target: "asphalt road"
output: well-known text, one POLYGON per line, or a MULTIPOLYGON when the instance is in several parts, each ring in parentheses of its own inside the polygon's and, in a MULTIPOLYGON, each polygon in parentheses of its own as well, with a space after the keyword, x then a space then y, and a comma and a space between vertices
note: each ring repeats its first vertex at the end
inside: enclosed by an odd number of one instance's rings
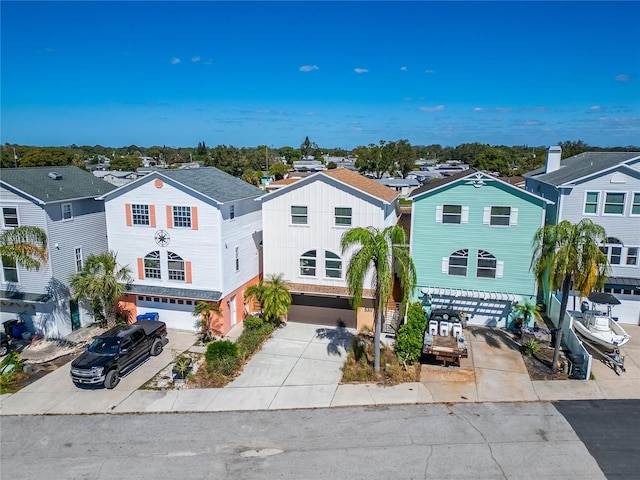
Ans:
MULTIPOLYGON (((487 479, 606 479, 597 463, 562 415, 549 403, 486 404, 439 404, 365 408, 342 408, 309 410, 179 414, 44 416, 1 417, 0 478, 5 479, 270 479, 487 479)), ((630 432, 627 445, 638 436, 630 432)), ((635 469, 640 466, 637 454, 635 469)))
POLYGON ((585 401, 564 401, 554 404, 560 413, 565 417, 579 437, 594 457, 609 480, 635 479, 640 478, 640 400, 587 400, 585 401))

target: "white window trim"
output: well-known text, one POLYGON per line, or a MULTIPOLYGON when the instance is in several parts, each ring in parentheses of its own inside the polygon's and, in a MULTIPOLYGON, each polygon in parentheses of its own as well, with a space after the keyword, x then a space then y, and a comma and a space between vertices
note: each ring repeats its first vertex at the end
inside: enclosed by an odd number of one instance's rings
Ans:
MULTIPOLYGON (((151 224, 151 219, 150 204, 131 204, 131 225, 134 227, 149 227, 151 224), (146 212, 147 223, 136 223, 135 218, 136 218, 136 213, 134 213, 134 207, 146 207, 147 211, 146 212)), ((137 215, 141 216, 146 214, 137 213, 137 215)))
POLYGON ((296 227, 309 227, 309 207, 306 205, 295 204, 297 205, 291 205, 289 209, 289 225, 296 227), (306 208, 306 215, 298 214, 293 214, 293 207, 302 207, 306 208), (303 223, 293 223, 293 216, 300 217, 305 216, 307 222, 303 223))
POLYGON ((518 216, 519 208, 507 205, 492 205, 483 208, 483 224, 488 225, 491 227, 502 228, 513 226, 516 226, 518 221, 518 216), (492 207, 510 207, 509 225, 491 225, 491 211, 492 207))
POLYGON ((589 216, 594 217, 599 216, 600 210, 600 203, 602 196, 602 192, 600 191, 588 190, 584 192, 582 208, 582 216, 589 216), (587 200, 587 196, 589 193, 593 193, 597 194, 596 207, 596 213, 586 213, 587 200))
POLYGON ((603 197, 602 211, 601 215, 611 217, 624 217, 627 207, 626 202, 627 204, 628 191, 605 191, 603 197), (607 194, 624 194, 623 210, 621 214, 605 213, 607 203, 606 198, 607 194))
POLYGON ((640 191, 632 191, 630 197, 630 205, 629 216, 632 217, 640 217, 640 213, 636 214, 633 213, 633 204, 634 206, 633 200, 635 195, 636 195, 640 196, 640 191))
POLYGON ((6 280, 4 273, 4 271, 5 267, 0 258, 0 264, 2 271, 2 282, 5 284, 15 285, 19 285, 20 283, 20 270, 18 265, 17 262, 15 267, 16 271, 17 281, 15 282, 10 281, 6 280))
POLYGON ((74 219, 73 208, 72 203, 68 202, 66 202, 61 204, 62 221, 70 221, 74 219), (68 204, 70 212, 70 217, 68 218, 64 218, 65 212, 65 206, 67 206, 68 204))
POLYGON ((344 228, 348 229, 353 228, 353 208, 351 207, 343 207, 335 206, 334 209, 334 225, 332 226, 339 228, 344 228), (352 210, 351 211, 350 215, 338 215, 335 210, 339 208, 352 210), (338 218, 349 218, 350 222, 347 226, 347 224, 338 224, 337 222, 338 218))
POLYGON ((636 268, 636 269, 640 267, 640 246, 635 246, 631 245, 631 246, 624 245, 623 253, 620 265, 616 265, 616 267, 636 268), (635 256, 636 260, 636 265, 631 265, 627 264, 627 260, 629 257, 629 248, 637 248, 637 255, 635 256))
POLYGON ((172 224, 173 228, 180 229, 193 229, 193 211, 191 206, 185 205, 172 205, 172 224), (178 218, 182 219, 186 219, 187 217, 176 215, 176 208, 181 209, 188 209, 188 215, 189 224, 188 226, 180 225, 178 227, 176 220, 178 218))
POLYGON ((239 248, 237 245, 235 248, 235 271, 238 272, 239 272, 240 268, 240 261, 239 252, 239 248))
POLYGON ((81 246, 74 248, 74 259, 76 267, 76 273, 80 273, 80 272, 84 266, 84 260, 82 248, 81 246), (78 250, 80 254, 80 268, 78 268, 78 250))
MULTIPOLYGON (((18 224, 17 226, 21 225, 20 219, 19 210, 17 205, 2 205, 2 208, 14 208, 16 211, 16 216, 18 224)), ((4 210, 2 210, 2 227, 5 229, 11 229, 16 228, 13 226, 6 226, 5 221, 4 210)))
MULTIPOLYGON (((445 204, 448 205, 455 205, 461 207, 460 219, 460 223, 446 223, 446 225, 451 225, 468 224, 469 212, 469 207, 464 205, 458 204, 445 204)), ((445 224, 443 220, 444 214, 444 204, 436 206, 436 215, 435 222, 441 224, 445 224)))

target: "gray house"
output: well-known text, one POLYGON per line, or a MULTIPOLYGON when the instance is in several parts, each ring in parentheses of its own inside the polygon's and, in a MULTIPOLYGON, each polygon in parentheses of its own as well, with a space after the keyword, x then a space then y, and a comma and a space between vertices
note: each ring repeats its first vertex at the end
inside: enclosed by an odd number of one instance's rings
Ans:
POLYGON ((613 294, 624 303, 614 309, 614 313, 622 321, 637 324, 640 320, 640 152, 586 152, 561 161, 562 149, 558 146, 551 146, 548 151, 545 167, 525 173, 526 189, 554 202, 546 211, 546 224, 555 224, 564 220, 577 223, 586 217, 605 228, 608 236, 607 243, 602 246, 611 264, 611 271, 605 285, 605 291, 613 294))
POLYGON ((94 198, 117 188, 112 185, 75 166, 4 169, 0 170, 0 205, 2 216, 0 227, 4 230, 23 225, 40 227, 46 232, 48 239, 49 260, 39 271, 28 271, 3 259, 0 289, 0 322, 20 318, 26 322, 28 330, 50 337, 62 337, 77 328, 93 321, 93 316, 87 305, 80 305, 70 300, 69 283, 70 275, 80 270, 87 256, 105 252, 108 248, 104 204, 94 198))

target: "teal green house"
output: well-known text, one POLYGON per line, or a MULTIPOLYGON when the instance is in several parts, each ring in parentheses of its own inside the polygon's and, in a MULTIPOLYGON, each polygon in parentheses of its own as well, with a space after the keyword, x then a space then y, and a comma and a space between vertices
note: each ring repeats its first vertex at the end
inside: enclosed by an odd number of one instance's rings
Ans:
POLYGON ((412 205, 410 247, 417 274, 416 300, 422 301, 424 308, 452 308, 466 313, 470 324, 512 328, 511 312, 515 303, 528 299, 536 301, 536 280, 530 268, 533 250, 532 240, 537 229, 544 225, 546 206, 552 202, 486 173, 471 169, 423 186, 411 193, 412 205))

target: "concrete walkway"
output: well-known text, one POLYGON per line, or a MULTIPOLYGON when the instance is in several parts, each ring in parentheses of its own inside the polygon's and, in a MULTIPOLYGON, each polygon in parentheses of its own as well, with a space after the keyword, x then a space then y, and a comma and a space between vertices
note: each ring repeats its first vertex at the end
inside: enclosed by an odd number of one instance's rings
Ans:
POLYGON ((472 354, 460 367, 424 366, 421 381, 388 387, 371 384, 339 384, 341 369, 354 332, 347 329, 334 329, 318 326, 290 323, 277 332, 253 358, 234 382, 221 389, 137 390, 153 375, 172 361, 172 351, 182 352, 196 341, 192 333, 171 331, 169 346, 162 355, 152 358, 122 380, 115 390, 78 389, 69 379, 67 366, 62 367, 15 394, 0 397, 1 415, 84 413, 167 412, 262 410, 429 403, 494 402, 524 402, 615 398, 640 399, 640 327, 624 326, 633 337, 625 349, 627 371, 619 376, 595 359, 593 365, 595 380, 534 382, 530 380, 520 354, 500 330, 482 329, 468 334, 472 354))

